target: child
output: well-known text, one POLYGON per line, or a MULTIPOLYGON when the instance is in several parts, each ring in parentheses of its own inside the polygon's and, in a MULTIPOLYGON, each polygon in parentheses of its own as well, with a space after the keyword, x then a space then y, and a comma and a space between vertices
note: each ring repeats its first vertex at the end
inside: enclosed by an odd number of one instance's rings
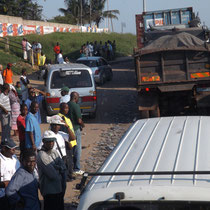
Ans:
POLYGON ((21 101, 22 100, 22 96, 21 85, 19 81, 17 81, 16 84, 15 88, 17 93, 20 100, 21 101))
POLYGON ((21 113, 18 117, 17 120, 17 124, 19 136, 20 147, 21 155, 23 151, 24 151, 25 147, 25 125, 26 127, 25 123, 25 119, 28 113, 28 109, 26 104, 22 104, 21 109, 20 108, 21 113))

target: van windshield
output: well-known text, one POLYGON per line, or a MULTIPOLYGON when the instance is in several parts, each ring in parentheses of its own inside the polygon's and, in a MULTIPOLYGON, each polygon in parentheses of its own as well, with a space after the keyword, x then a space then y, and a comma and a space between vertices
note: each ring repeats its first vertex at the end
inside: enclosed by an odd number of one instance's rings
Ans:
POLYGON ((92 87, 92 83, 91 78, 89 71, 85 70, 68 70, 70 71, 65 71, 65 74, 62 74, 58 71, 53 72, 50 86, 52 90, 53 89, 59 89, 65 86, 69 87, 70 88, 77 88, 92 87))

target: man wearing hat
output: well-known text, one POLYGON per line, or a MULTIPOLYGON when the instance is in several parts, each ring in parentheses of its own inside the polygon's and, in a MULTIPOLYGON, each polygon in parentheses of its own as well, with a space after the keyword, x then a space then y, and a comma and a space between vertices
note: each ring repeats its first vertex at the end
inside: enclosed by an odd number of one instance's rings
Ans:
POLYGON ((69 142, 70 141, 75 140, 75 136, 73 131, 70 128, 65 122, 62 118, 62 117, 58 115, 55 115, 51 117, 47 117, 47 122, 50 123, 50 127, 52 132, 53 132, 56 139, 54 147, 55 151, 56 149, 58 153, 61 158, 65 161, 66 161, 66 142, 70 147, 69 142), (68 133, 66 133, 62 131, 60 131, 61 126, 65 126, 68 133))
POLYGON ((62 97, 60 99, 60 104, 63 103, 67 103, 70 101, 69 88, 67 86, 63 86, 65 87, 61 87, 63 88, 59 91, 61 91, 61 95, 62 97))
POLYGON ((8 62, 7 67, 3 72, 3 77, 4 83, 13 84, 13 82, 12 78, 13 74, 12 69, 11 70, 12 65, 13 64, 9 63, 8 62))
POLYGON ((7 210, 9 209, 7 197, 6 199, 5 195, 5 189, 7 186, 12 177, 16 171, 20 166, 20 162, 19 161, 15 155, 15 149, 17 145, 16 145, 12 139, 8 138, 9 139, 5 139, 1 144, 0 161, 0 176, 1 174, 0 181, 0 209, 3 210, 7 210))
MULTIPOLYGON (((49 130, 44 132, 43 139, 42 138, 43 144, 42 148, 39 152, 37 158, 37 164, 39 173, 40 189, 41 193, 44 198, 44 210, 64 210, 64 197, 66 186, 66 168, 64 163, 57 151, 53 149, 56 140, 56 136, 54 132, 49 130)), ((59 120, 56 122, 59 123, 59 120)))

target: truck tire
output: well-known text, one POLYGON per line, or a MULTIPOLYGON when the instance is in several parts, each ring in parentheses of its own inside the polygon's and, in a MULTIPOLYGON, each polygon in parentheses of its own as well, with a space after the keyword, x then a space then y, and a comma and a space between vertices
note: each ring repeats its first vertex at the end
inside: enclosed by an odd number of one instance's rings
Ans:
POLYGON ((151 118, 158 117, 160 117, 160 110, 158 106, 155 110, 150 110, 149 113, 151 118))
POLYGON ((140 119, 150 118, 149 117, 149 110, 142 110, 144 111, 140 111, 140 119))

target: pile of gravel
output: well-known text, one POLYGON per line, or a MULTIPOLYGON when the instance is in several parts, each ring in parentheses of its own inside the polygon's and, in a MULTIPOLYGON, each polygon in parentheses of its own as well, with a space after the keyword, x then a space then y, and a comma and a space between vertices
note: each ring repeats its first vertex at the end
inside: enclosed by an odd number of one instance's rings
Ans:
POLYGON ((185 32, 182 32, 182 33, 171 35, 166 35, 159 38, 148 45, 144 48, 141 50, 150 50, 159 48, 164 49, 172 49, 182 47, 182 48, 197 47, 203 47, 205 48, 204 44, 206 44, 201 39, 197 38, 197 37, 185 32))

